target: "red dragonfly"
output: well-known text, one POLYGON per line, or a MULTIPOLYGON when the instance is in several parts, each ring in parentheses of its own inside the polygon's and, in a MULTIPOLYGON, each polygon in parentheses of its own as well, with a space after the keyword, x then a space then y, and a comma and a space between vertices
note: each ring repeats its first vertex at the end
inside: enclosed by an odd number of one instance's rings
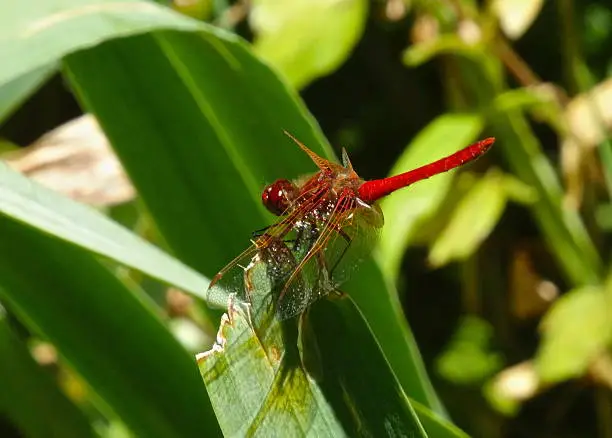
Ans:
POLYGON ((442 159, 402 174, 377 180, 365 181, 354 171, 346 152, 342 150, 342 165, 327 160, 317 155, 292 136, 285 132, 313 161, 319 170, 314 174, 293 180, 280 179, 267 186, 262 193, 262 202, 269 211, 281 219, 263 230, 252 241, 252 245, 221 270, 212 280, 207 295, 215 302, 226 302, 230 293, 244 302, 251 302, 252 294, 259 292, 254 278, 257 267, 263 267, 269 288, 267 293, 275 304, 277 317, 282 320, 301 314, 316 300, 338 289, 358 263, 368 255, 384 223, 383 214, 376 201, 399 189, 470 162, 483 155, 494 144, 495 138, 486 138, 442 159))

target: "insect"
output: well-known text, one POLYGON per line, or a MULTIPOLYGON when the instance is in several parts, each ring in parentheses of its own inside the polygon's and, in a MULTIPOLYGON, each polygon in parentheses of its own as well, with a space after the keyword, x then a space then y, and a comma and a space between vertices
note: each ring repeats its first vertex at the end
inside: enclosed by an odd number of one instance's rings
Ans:
POLYGON ((252 238, 252 245, 216 274, 209 287, 208 294, 227 296, 231 293, 249 303, 252 294, 257 292, 253 277, 256 267, 265 267, 265 273, 272 287, 271 293, 277 316, 281 321, 301 314, 316 300, 336 291, 371 250, 384 223, 383 215, 377 201, 399 189, 475 160, 489 150, 496 139, 487 137, 453 154, 429 164, 398 175, 365 182, 354 170, 344 149, 342 151, 342 166, 318 156, 286 131, 284 132, 310 157, 318 169, 316 173, 293 180, 279 179, 263 189, 262 200, 265 207, 280 219, 252 238))

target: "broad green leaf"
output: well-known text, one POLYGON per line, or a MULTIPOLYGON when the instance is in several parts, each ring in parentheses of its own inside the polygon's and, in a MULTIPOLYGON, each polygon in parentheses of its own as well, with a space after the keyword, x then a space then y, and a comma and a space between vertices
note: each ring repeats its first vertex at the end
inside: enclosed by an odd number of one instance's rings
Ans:
POLYGON ((446 412, 438 398, 429 380, 416 343, 406 319, 396 290, 381 271, 379 265, 368 259, 341 289, 349 294, 365 318, 387 358, 405 393, 412 398, 427 406, 441 416, 446 416, 446 412))
POLYGON ((273 435, 279 430, 294 431, 295 436, 378 436, 385 435, 408 436, 425 436, 408 401, 390 369, 369 329, 349 299, 337 303, 324 300, 317 302, 302 321, 300 335, 295 319, 279 323, 274 317, 273 301, 267 298, 273 295, 273 285, 267 279, 267 266, 256 264, 247 271, 253 285, 250 305, 238 302, 230 305, 228 312, 223 318, 216 345, 208 352, 200 356, 200 367, 223 431, 227 436, 273 435), (354 342, 345 342, 350 337, 354 342))
POLYGON ((262 329, 254 325, 248 308, 238 303, 235 307, 231 306, 223 317, 215 345, 213 349, 199 356, 200 370, 208 390, 224 436, 273 436, 283 429, 292 436, 342 436, 342 427, 317 384, 300 367, 295 324, 284 330, 278 322, 262 329), (289 334, 291 342, 286 339, 289 334))
POLYGON ((69 53, 95 45, 110 38, 116 38, 145 32, 155 29, 167 29, 194 30, 201 29, 203 25, 168 9, 147 1, 127 0, 39 0, 31 2, 14 2, 11 7, 5 7, 0 18, 0 57, 3 61, 0 67, 0 86, 38 69, 45 68, 69 53))
MULTIPOLYGON (((290 90, 260 61, 252 56, 247 46, 240 40, 207 33, 193 35, 165 32, 106 43, 92 50, 72 55, 66 61, 66 72, 82 104, 96 116, 131 178, 166 242, 183 261, 207 275, 212 275, 250 245, 251 233, 268 225, 273 218, 263 210, 260 199, 262 187, 278 178, 294 178, 317 169, 306 155, 281 132, 286 129, 319 154, 330 158, 331 153, 316 124, 294 92, 290 90)), ((363 297, 359 305, 407 394, 438 412, 442 410, 428 380, 417 349, 396 297, 376 266, 367 263, 359 272, 369 272, 370 278, 347 287, 346 291, 363 297)))
POLYGON ((506 204, 507 198, 503 183, 503 176, 498 172, 490 171, 471 188, 454 210, 448 224, 434 242, 429 255, 429 261, 433 267, 438 267, 455 260, 463 260, 473 254, 490 233, 500 218, 506 204))
POLYGON ((348 436, 427 436, 403 390, 381 352, 378 342, 372 335, 362 314, 350 299, 332 300, 323 300, 315 304, 308 316, 314 338, 320 357, 320 385, 344 426, 348 436))
MULTIPOLYGON (((393 278, 397 275, 403 254, 420 223, 432 215, 440 204, 451 186, 453 170, 418 183, 411 187, 398 191, 382 201, 382 207, 385 217, 385 222, 379 248, 379 258, 384 271, 393 278)), ((482 128, 482 120, 479 115, 469 114, 451 114, 438 117, 423 130, 418 135, 405 150, 392 169, 390 175, 399 174, 436 160, 459 150, 474 141, 482 128)))
POLYGON ((106 217, 95 209, 77 203, 33 182, 0 162, 0 213, 13 218, 45 232, 144 272, 152 277, 177 286, 196 294, 202 294, 208 283, 203 277, 156 247, 106 217))
POLYGON ((275 67, 286 76, 293 87, 302 88, 316 78, 330 73, 344 62, 361 36, 364 29, 367 16, 368 2, 364 0, 289 0, 280 2, 275 0, 253 0, 249 21, 255 32, 254 52, 275 67))
POLYGON ((601 288, 588 286, 571 291, 557 300, 542 322, 543 340, 536 357, 536 369, 544 383, 554 383, 573 378, 580 377, 598 354, 603 353, 612 340, 612 303, 609 296, 601 288))
POLYGON ((81 249, 0 215, 0 239, 2 243, 0 254, 0 298, 28 327, 51 341, 65 360, 87 383, 96 396, 102 410, 118 414, 136 435, 162 437, 218 435, 219 429, 209 401, 202 387, 195 362, 172 336, 156 316, 149 298, 143 294, 135 295, 89 254, 81 249))
POLYGON ((94 436, 94 432, 84 414, 74 405, 70 402, 53 381, 50 375, 35 362, 26 347, 12 331, 5 316, 2 307, 0 307, 0 371, 0 384, 3 388, 0 392, 0 411, 6 418, 10 418, 19 429, 28 436, 36 437, 49 436, 84 438, 94 436))
POLYGON ((32 94, 57 70, 57 65, 52 65, 39 68, 0 86, 0 125, 32 94))

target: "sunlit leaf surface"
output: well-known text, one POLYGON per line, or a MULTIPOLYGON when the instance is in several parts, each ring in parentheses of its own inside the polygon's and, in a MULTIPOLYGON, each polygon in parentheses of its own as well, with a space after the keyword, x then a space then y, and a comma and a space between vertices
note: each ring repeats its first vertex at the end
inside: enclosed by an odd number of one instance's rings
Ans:
POLYGON ((345 60, 361 36, 366 23, 368 2, 364 0, 294 0, 290 1, 254 0, 251 7, 250 22, 256 34, 254 45, 254 52, 270 63, 282 73, 294 87, 301 88, 313 80, 334 70, 345 60))
POLYGON ((187 30, 196 30, 201 28, 200 24, 150 2, 134 0, 87 0, 53 1, 38 0, 33 2, 15 2, 9 7, 3 8, 2 26, 0 30, 0 59, 12 61, 0 64, 0 86, 25 74, 53 63, 73 51, 90 47, 107 39, 121 37, 163 28, 187 30))
POLYGON ((0 162, 0 213, 13 218, 52 235, 135 268, 153 277, 181 287, 195 294, 202 294, 208 283, 203 277, 162 251, 106 217, 98 211, 64 197, 28 179, 11 169, 5 164, 0 162))
POLYGON ((268 435, 282 429, 295 436, 382 435, 400 435, 425 436, 413 410, 356 309, 348 299, 338 302, 318 301, 298 327, 295 319, 279 323, 275 316, 273 302, 267 297, 274 294, 274 284, 265 273, 267 267, 260 262, 246 270, 252 281, 251 302, 233 301, 224 317, 213 349, 199 356, 200 370, 205 381, 225 435, 240 436, 252 434, 268 435), (346 343, 348 336, 355 342, 346 343))
POLYGON ((596 287, 586 287, 572 291, 560 298, 542 322, 543 342, 536 358, 536 368, 543 381, 548 383, 557 382, 571 378, 580 376, 599 354, 603 352, 608 344, 612 341, 612 302, 610 290, 606 291, 596 287))
POLYGON ((434 242, 429 255, 429 260, 435 268, 454 260, 462 260, 474 253, 478 246, 490 233, 500 218, 506 204, 507 196, 504 188, 502 175, 497 172, 491 172, 471 188, 454 210, 448 224, 434 242))

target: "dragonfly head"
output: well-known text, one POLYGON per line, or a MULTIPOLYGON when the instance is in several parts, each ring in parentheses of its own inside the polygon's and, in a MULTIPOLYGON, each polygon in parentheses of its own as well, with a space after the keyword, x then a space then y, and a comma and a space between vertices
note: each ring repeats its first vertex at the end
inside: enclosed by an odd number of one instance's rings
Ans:
POLYGON ((290 181, 285 179, 280 179, 264 188, 262 195, 262 201, 265 207, 272 213, 277 216, 281 216, 290 206, 296 197, 299 189, 290 181))

